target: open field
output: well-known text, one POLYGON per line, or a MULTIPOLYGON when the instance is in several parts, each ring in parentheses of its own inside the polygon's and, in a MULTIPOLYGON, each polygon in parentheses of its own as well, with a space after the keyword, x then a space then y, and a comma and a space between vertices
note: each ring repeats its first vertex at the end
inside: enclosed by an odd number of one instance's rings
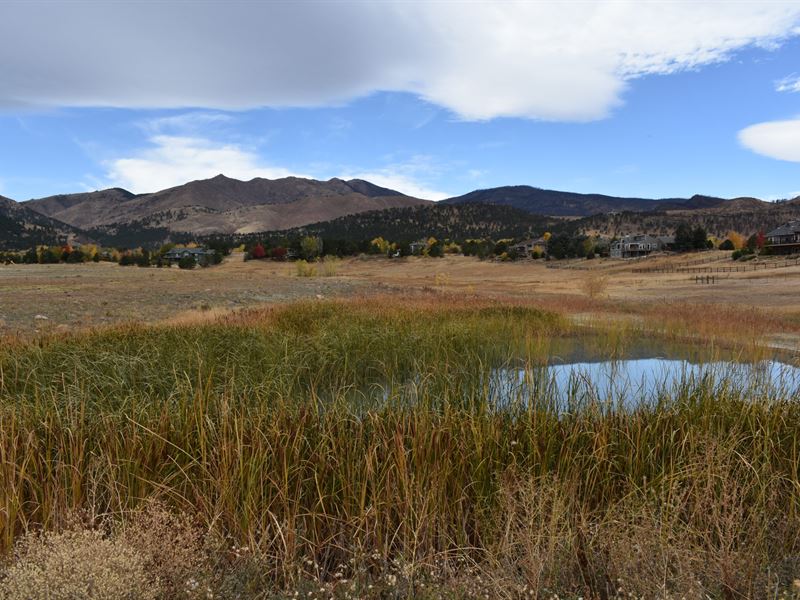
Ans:
POLYGON ((739 273, 714 285, 695 285, 684 273, 638 274, 630 263, 594 261, 548 269, 544 263, 500 264, 452 257, 401 261, 379 259, 343 261, 334 277, 300 278, 293 264, 229 261, 219 267, 188 272, 103 265, 1 268, 0 306, 9 331, 0 350, 0 549, 10 559, 0 570, 0 597, 28 598, 93 577, 109 597, 148 598, 626 598, 793 598, 800 573, 800 406, 792 396, 753 395, 734 381, 704 379, 668 388, 656 399, 625 408, 573 392, 565 404, 546 387, 520 388, 499 405, 489 383, 498 369, 521 368, 535 377, 560 340, 586 339, 597 356, 618 356, 642 337, 666 347, 674 340, 690 341, 698 350, 714 344, 743 360, 763 359, 776 339, 791 347, 800 333, 799 309, 790 298, 800 282, 800 269, 739 273), (94 314, 109 304, 118 310, 101 321, 94 314))
MULTIPOLYGON (((785 319, 787 323, 800 322, 800 267, 750 272, 717 274, 714 285, 695 284, 693 273, 636 273, 636 269, 686 263, 685 255, 634 262, 613 260, 499 263, 452 255, 441 259, 412 258, 393 260, 378 258, 347 259, 340 262, 334 277, 298 278, 294 264, 265 261, 242 262, 240 255, 233 255, 218 267, 191 271, 117 266, 109 263, 70 265, 0 265, 0 331, 9 332, 73 328, 124 322, 154 322, 205 313, 287 303, 304 298, 336 298, 391 293, 452 293, 484 298, 524 300, 605 312, 629 313, 675 303, 756 308, 785 319), (589 280, 600 281, 591 292, 589 280)), ((724 252, 708 252, 693 256, 691 265, 733 265, 724 252)))

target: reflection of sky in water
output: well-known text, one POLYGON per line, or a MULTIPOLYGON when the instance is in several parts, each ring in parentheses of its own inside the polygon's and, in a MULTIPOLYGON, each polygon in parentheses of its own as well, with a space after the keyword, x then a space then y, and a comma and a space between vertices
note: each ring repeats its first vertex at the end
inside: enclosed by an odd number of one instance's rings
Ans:
POLYGON ((495 369, 491 375, 490 392, 494 400, 502 404, 536 397, 557 399, 561 403, 576 401, 620 402, 629 406, 642 402, 654 401, 664 395, 672 395, 683 390, 690 391, 700 386, 707 386, 716 391, 729 390, 733 392, 775 398, 796 398, 800 389, 800 368, 776 361, 762 361, 754 363, 726 362, 693 363, 683 360, 656 358, 640 358, 625 360, 555 364, 533 369, 511 368, 495 369))

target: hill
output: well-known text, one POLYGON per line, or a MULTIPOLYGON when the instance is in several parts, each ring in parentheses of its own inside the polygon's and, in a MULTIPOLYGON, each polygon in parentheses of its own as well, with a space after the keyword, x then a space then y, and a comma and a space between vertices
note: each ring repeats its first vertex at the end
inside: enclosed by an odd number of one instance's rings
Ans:
POLYGON ((444 200, 445 204, 484 203, 511 206, 531 213, 555 216, 586 216, 602 213, 627 211, 636 212, 644 212, 677 209, 697 209, 718 206, 726 201, 722 199, 706 196, 696 195, 689 199, 671 198, 657 200, 640 198, 617 197, 598 194, 584 194, 551 190, 521 185, 523 186, 507 186, 473 191, 464 195, 444 200))
POLYGON ((751 198, 738 198, 712 208, 691 210, 675 210, 651 212, 626 212, 615 214, 600 214, 571 221, 570 228, 576 232, 599 234, 609 236, 640 233, 649 233, 659 235, 672 234, 680 223, 687 223, 694 227, 701 226, 711 234, 721 238, 733 230, 748 236, 759 231, 767 232, 788 221, 800 219, 800 200, 776 203, 766 202, 751 198))
POLYGON ((362 180, 331 179, 327 181, 290 177, 272 180, 257 178, 243 182, 221 175, 148 194, 137 194, 118 188, 85 193, 52 196, 19 204, 6 200, 4 213, 5 246, 29 247, 33 241, 44 243, 72 234, 109 246, 128 247, 185 241, 208 236, 243 237, 269 232, 279 235, 303 233, 350 240, 383 236, 403 242, 430 236, 463 239, 469 237, 521 237, 540 234, 545 230, 613 236, 630 233, 672 233, 680 222, 701 225, 719 237, 732 230, 747 234, 770 229, 789 220, 800 218, 800 200, 773 203, 745 197, 728 200, 699 194, 688 198, 650 199, 564 192, 525 186, 508 186, 476 191, 435 204, 362 180))
POLYGON ((292 238, 309 235, 330 239, 358 241, 381 237, 398 242, 410 242, 431 236, 441 239, 463 240, 473 238, 517 238, 540 235, 551 228, 559 226, 561 220, 532 214, 512 207, 482 204, 447 205, 439 203, 372 211, 273 233, 272 237, 292 238))
POLYGON ((25 206, 43 215, 61 220, 75 227, 91 230, 101 237, 106 233, 113 236, 126 231, 126 225, 135 231, 155 230, 200 235, 214 233, 242 233, 290 228, 361 212, 380 209, 421 204, 427 202, 360 180, 333 179, 326 181, 290 177, 273 180, 258 178, 242 181, 219 175, 211 179, 196 181, 153 193, 136 195, 118 188, 87 193, 56 196, 28 201, 25 206))
POLYGON ((81 232, 70 226, 40 214, 10 199, 0 196, 0 250, 19 250, 38 245, 58 245, 82 236, 81 232))

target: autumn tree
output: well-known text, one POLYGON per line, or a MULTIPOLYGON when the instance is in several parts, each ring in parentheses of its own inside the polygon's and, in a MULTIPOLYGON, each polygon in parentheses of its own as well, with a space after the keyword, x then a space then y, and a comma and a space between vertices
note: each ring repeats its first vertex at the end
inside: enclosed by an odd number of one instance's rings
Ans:
POLYGON ((251 258, 256 259, 263 259, 266 255, 266 251, 261 243, 257 243, 252 249, 250 253, 251 258))
POLYGON ((730 240, 733 246, 733 249, 740 249, 744 247, 746 243, 746 239, 743 235, 736 231, 731 230, 726 234, 726 239, 730 240))
POLYGON ((390 243, 382 237, 378 237, 371 240, 370 245, 370 254, 382 254, 387 255, 390 249, 390 243))
POLYGON ((318 258, 322 252, 323 246, 321 238, 314 236, 305 236, 300 243, 300 253, 302 258, 309 261, 318 258))

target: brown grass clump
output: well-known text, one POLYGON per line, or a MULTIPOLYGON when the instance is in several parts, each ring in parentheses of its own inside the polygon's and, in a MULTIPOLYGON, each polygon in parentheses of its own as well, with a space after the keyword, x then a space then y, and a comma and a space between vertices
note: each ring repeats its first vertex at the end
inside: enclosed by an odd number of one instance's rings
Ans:
POLYGON ((296 273, 298 277, 315 277, 317 274, 316 266, 313 264, 301 259, 301 260, 296 261, 295 265, 296 269, 296 273))
POLYGON ((609 280, 608 276, 595 273, 591 273, 582 281, 581 286, 583 291, 589 298, 593 300, 599 297, 605 293, 609 284, 609 280))
POLYGON ((336 276, 342 261, 341 259, 330 255, 327 255, 321 260, 320 273, 323 277, 332 277, 336 276))
POLYGON ((151 502, 137 512, 121 526, 118 536, 121 541, 137 552, 142 559, 147 572, 158 579, 163 594, 169 598, 196 598, 205 597, 210 591, 211 565, 205 543, 205 532, 187 514, 170 512, 165 506, 157 502, 151 502))
POLYGON ((98 531, 84 530, 59 533, 32 534, 23 538, 17 546, 16 559, 0 581, 0 597, 9 600, 69 600, 84 599, 107 600, 150 600, 159 596, 157 584, 146 570, 145 563, 139 553, 119 540, 106 538, 98 531))

